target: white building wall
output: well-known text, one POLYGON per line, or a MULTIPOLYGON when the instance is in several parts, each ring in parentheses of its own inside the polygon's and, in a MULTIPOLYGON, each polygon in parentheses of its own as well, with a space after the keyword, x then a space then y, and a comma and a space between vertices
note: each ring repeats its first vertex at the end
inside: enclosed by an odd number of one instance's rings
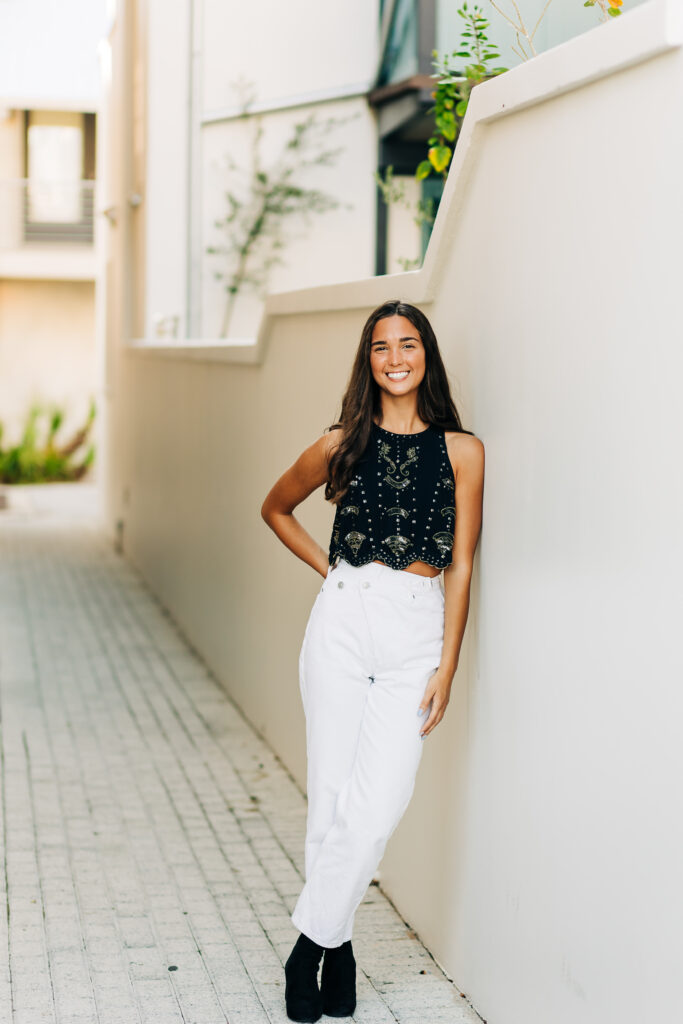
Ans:
POLYGON ((92 111, 97 109, 101 91, 97 51, 97 43, 105 31, 106 21, 105 0, 22 0, 4 0, 0 5, 0 106, 29 108, 92 111))
POLYGON ((376 70, 377 56, 378 0, 352 0, 348 2, 312 5, 306 0, 290 0, 286 5, 274 0, 247 5, 235 0, 219 3, 204 0, 202 40, 203 44, 203 110, 213 112, 232 105, 231 86, 236 79, 243 76, 254 83, 258 101, 265 103, 309 94, 314 82, 316 92, 327 89, 334 91, 351 86, 365 88, 376 70))
MULTIPOLYGON (((222 240, 213 223, 225 214, 225 156, 232 157, 247 176, 251 161, 251 126, 238 119, 239 94, 233 86, 240 80, 251 82, 255 91, 254 111, 262 111, 264 167, 269 168, 295 123, 314 113, 321 120, 333 117, 345 122, 327 138, 326 148, 344 149, 332 166, 307 169, 297 176, 297 182, 333 194, 340 204, 339 209, 311 217, 308 226, 299 218, 289 218, 283 263, 273 268, 269 287, 275 290, 353 278, 373 272, 376 187, 371 174, 377 157, 373 115, 363 97, 375 71, 377 43, 377 5, 375 0, 313 7, 300 1, 283 6, 271 1, 255 6, 206 0, 173 0, 171 4, 148 0, 147 177, 144 194, 147 247, 145 335, 152 336, 171 330, 177 317, 176 337, 219 335, 225 292, 214 276, 221 262, 205 251, 222 240)), ((245 290, 239 299, 230 335, 254 334, 263 306, 259 292, 245 290)))
MULTIPOLYGON (((146 23, 143 45, 146 49, 145 179, 141 186, 142 205, 133 215, 144 218, 146 249, 144 273, 145 285, 145 334, 150 337, 156 333, 159 318, 178 317, 178 333, 183 335, 186 330, 188 251, 190 110, 190 0, 149 0, 137 4, 146 23)), ((129 206, 129 193, 124 199, 129 206)))

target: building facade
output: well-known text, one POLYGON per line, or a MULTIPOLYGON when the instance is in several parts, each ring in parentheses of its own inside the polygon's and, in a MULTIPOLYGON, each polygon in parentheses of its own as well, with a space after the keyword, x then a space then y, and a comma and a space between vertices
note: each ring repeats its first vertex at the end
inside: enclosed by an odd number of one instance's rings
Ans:
POLYGON ((64 433, 83 425, 91 401, 99 399, 100 357, 97 328, 96 289, 98 270, 96 239, 97 112, 101 94, 97 47, 105 25, 104 3, 72 0, 58 7, 44 0, 10 1, 0 6, 0 420, 4 423, 4 444, 18 441, 31 404, 56 405, 64 411, 64 433))

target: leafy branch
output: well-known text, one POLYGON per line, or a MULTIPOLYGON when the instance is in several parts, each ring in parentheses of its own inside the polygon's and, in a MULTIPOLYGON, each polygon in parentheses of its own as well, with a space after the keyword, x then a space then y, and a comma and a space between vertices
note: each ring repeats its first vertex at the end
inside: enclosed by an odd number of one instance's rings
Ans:
MULTIPOLYGON (((435 49, 432 54, 435 73, 431 76, 437 80, 432 95, 435 104, 427 112, 434 115, 434 131, 429 139, 427 157, 418 164, 415 173, 417 181, 424 180, 434 173, 439 174, 445 184, 472 91, 480 82, 507 72, 507 68, 492 65, 500 58, 497 45, 489 41, 487 34, 490 24, 479 6, 469 7, 466 0, 456 12, 465 22, 458 50, 440 56, 435 49)), ((517 45, 511 48, 524 62, 537 55, 534 40, 539 27, 553 0, 546 0, 534 25, 528 28, 521 14, 517 0, 509 0, 516 17, 510 16, 501 6, 502 0, 489 0, 493 8, 515 31, 517 45)), ((396 184, 390 166, 384 179, 375 171, 375 177, 386 203, 412 207, 405 195, 405 190, 396 184)), ((620 15, 624 0, 585 0, 584 7, 598 6, 602 21, 620 15)), ((422 199, 415 205, 415 224, 433 223, 433 212, 430 219, 422 199)), ((405 270, 421 261, 401 260, 405 270)))
POLYGON ((283 264, 282 251, 286 245, 285 221, 296 219, 307 224, 311 214, 326 212, 342 205, 336 197, 319 189, 306 187, 299 183, 307 168, 332 165, 343 148, 325 149, 322 139, 330 132, 348 119, 330 117, 320 121, 312 114, 295 124, 276 158, 270 166, 265 167, 261 151, 264 131, 261 117, 249 115, 250 97, 243 102, 241 117, 250 119, 252 128, 250 168, 244 171, 228 156, 227 161, 232 180, 225 194, 227 214, 213 223, 224 235, 224 243, 207 247, 207 253, 220 256, 225 265, 214 273, 216 278, 224 280, 227 297, 220 334, 226 337, 238 294, 245 288, 261 290, 265 287, 271 268, 276 264, 283 264))
POLYGON ((602 21, 607 21, 609 17, 614 17, 618 16, 622 13, 621 9, 623 5, 623 0, 611 0, 611 3, 606 0, 585 0, 584 5, 586 7, 597 6, 600 11, 602 21))
POLYGON ((490 26, 481 8, 476 5, 469 9, 466 0, 457 12, 465 22, 458 50, 439 56, 437 51, 433 50, 434 77, 438 79, 432 96, 436 102, 429 112, 434 114, 435 131, 428 141, 428 157, 418 165, 415 175, 418 181, 424 180, 434 171, 446 179, 457 139, 468 105, 472 89, 481 82, 505 72, 508 68, 492 66, 492 62, 500 59, 496 45, 489 42, 486 31, 490 26), (456 70, 452 62, 454 57, 467 62, 461 70, 456 70))
POLYGON ((492 6, 515 30, 518 48, 512 45, 512 49, 524 62, 537 54, 534 44, 534 37, 552 1, 547 0, 532 30, 527 28, 518 6, 516 0, 509 0, 517 17, 517 21, 513 20, 494 0, 489 0, 492 6), (525 48, 525 42, 530 52, 528 54, 525 48))
MULTIPOLYGON (((529 29, 525 23, 516 0, 509 0, 516 17, 511 17, 500 5, 496 0, 489 0, 491 5, 514 29, 518 47, 511 47, 521 60, 526 61, 537 55, 534 40, 537 31, 552 1, 547 0, 533 28, 529 29)), ((598 6, 600 12, 601 20, 606 21, 611 17, 616 17, 622 13, 620 9, 623 5, 623 0, 585 0, 584 7, 598 6)))

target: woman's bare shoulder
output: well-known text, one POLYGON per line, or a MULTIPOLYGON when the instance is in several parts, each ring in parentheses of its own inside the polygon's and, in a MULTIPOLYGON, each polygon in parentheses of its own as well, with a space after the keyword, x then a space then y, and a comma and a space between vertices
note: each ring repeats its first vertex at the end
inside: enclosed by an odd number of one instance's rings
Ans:
POLYGON ((318 440, 318 444, 320 445, 323 452, 328 459, 340 444, 343 438, 343 427, 335 425, 324 432, 318 440))
POLYGON ((459 468, 472 471, 479 471, 483 466, 485 452, 483 442, 475 435, 457 431, 445 431, 444 435, 451 464, 455 475, 459 468))

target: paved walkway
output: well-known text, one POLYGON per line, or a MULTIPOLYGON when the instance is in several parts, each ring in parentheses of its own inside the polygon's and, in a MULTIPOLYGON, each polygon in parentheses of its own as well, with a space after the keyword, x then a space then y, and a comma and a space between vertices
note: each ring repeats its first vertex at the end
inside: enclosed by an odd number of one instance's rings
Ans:
MULTIPOLYGON (((138 576, 85 517, 62 510, 56 516, 25 493, 12 511, 0 511, 0 670, 2 785, 0 840, 3 897, 8 897, 8 915, 0 915, 0 1021, 22 1024, 254 1024, 285 1022, 283 964, 298 933, 288 918, 302 885, 306 800, 292 778, 235 707, 138 576)), ((356 1020, 365 1024, 482 1024, 377 886, 371 886, 356 916, 354 943, 359 969, 356 1020)))

